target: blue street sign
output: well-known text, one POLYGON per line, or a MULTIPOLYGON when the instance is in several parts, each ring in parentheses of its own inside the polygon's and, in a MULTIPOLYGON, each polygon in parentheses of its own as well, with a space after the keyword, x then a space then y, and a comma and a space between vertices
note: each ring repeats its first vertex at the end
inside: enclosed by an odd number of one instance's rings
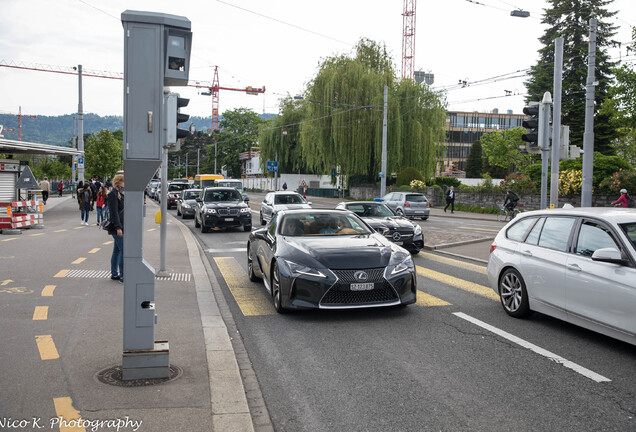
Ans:
POLYGON ((83 157, 79 157, 77 161, 79 165, 83 165, 84 163, 84 159, 83 157))
POLYGON ((278 170, 277 161, 267 161, 266 166, 266 170, 269 172, 277 172, 278 170))
POLYGON ((379 178, 383 178, 384 177, 384 173, 382 172, 380 172, 378 176, 379 178))

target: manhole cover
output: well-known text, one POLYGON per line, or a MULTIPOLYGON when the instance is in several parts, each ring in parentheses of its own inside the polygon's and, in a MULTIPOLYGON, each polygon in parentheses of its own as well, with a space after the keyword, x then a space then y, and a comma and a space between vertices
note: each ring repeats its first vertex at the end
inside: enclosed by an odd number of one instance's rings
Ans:
POLYGON ((122 380, 122 367, 118 365, 103 370, 97 373, 96 377, 98 381, 106 384, 123 387, 135 387, 156 385, 165 383, 179 378, 183 373, 182 369, 174 365, 170 365, 170 374, 169 378, 136 379, 132 380, 122 380))

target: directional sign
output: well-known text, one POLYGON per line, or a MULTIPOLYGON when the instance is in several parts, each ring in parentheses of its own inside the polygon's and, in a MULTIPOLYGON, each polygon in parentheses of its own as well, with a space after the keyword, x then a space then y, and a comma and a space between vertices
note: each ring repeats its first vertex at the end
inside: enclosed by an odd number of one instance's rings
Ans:
POLYGON ((278 162, 276 161, 267 161, 266 168, 267 172, 277 172, 278 170, 278 162))
POLYGON ((81 174, 83 174, 85 171, 84 157, 78 157, 77 162, 77 171, 81 174))
POLYGON ((15 185, 15 189, 29 189, 27 190, 34 189, 36 190, 40 188, 37 183, 33 174, 28 165, 26 165, 22 173, 18 179, 15 185))

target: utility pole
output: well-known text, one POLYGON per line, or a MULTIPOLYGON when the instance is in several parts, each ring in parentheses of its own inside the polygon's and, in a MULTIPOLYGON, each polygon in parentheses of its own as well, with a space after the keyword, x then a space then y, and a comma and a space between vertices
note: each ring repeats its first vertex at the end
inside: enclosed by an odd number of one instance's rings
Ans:
POLYGON ((583 147, 584 151, 583 155, 582 178, 581 207, 591 207, 592 203, 593 171, 594 137, 594 121, 595 71, 596 43, 597 20, 593 18, 589 22, 590 29, 589 34, 588 59, 588 72, 586 84, 585 126, 583 140, 583 147))
POLYGON ((386 193, 387 159, 387 117, 388 95, 388 86, 384 85, 384 97, 383 120, 382 143, 381 170, 381 186, 380 193, 381 197, 384 197, 386 193))
POLYGON ((169 275, 166 269, 166 247, 167 213, 168 191, 167 192, 168 184, 167 180, 168 172, 167 166, 168 162, 168 148, 162 145, 161 164, 161 198, 160 209, 161 213, 160 234, 160 268, 157 274, 161 276, 167 276, 169 275))
POLYGON ((80 164, 78 161, 78 181, 84 181, 84 172, 85 168, 84 161, 84 149, 83 126, 83 113, 82 90, 82 65, 78 65, 78 93, 79 97, 78 108, 78 150, 81 152, 80 157, 82 160, 80 164))
POLYGON ((561 114, 562 79, 563 61, 563 47, 564 41, 563 37, 558 37, 555 40, 554 75, 553 80, 553 110, 552 133, 551 170, 550 197, 550 208, 558 208, 559 163, 560 157, 561 114))
POLYGON ((550 107, 552 103, 552 98, 550 92, 545 92, 542 101, 540 105, 539 116, 538 146, 541 150, 542 167, 541 176, 541 208, 544 209, 547 207, 547 187, 548 167, 550 156, 550 107))

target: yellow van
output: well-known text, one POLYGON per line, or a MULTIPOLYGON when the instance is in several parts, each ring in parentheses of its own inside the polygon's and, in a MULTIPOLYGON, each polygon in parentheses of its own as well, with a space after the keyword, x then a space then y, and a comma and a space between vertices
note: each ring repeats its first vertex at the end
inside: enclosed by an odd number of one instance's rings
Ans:
POLYGON ((210 187, 214 186, 214 181, 220 179, 225 178, 219 174, 196 174, 194 181, 195 185, 202 189, 206 187, 210 187))

